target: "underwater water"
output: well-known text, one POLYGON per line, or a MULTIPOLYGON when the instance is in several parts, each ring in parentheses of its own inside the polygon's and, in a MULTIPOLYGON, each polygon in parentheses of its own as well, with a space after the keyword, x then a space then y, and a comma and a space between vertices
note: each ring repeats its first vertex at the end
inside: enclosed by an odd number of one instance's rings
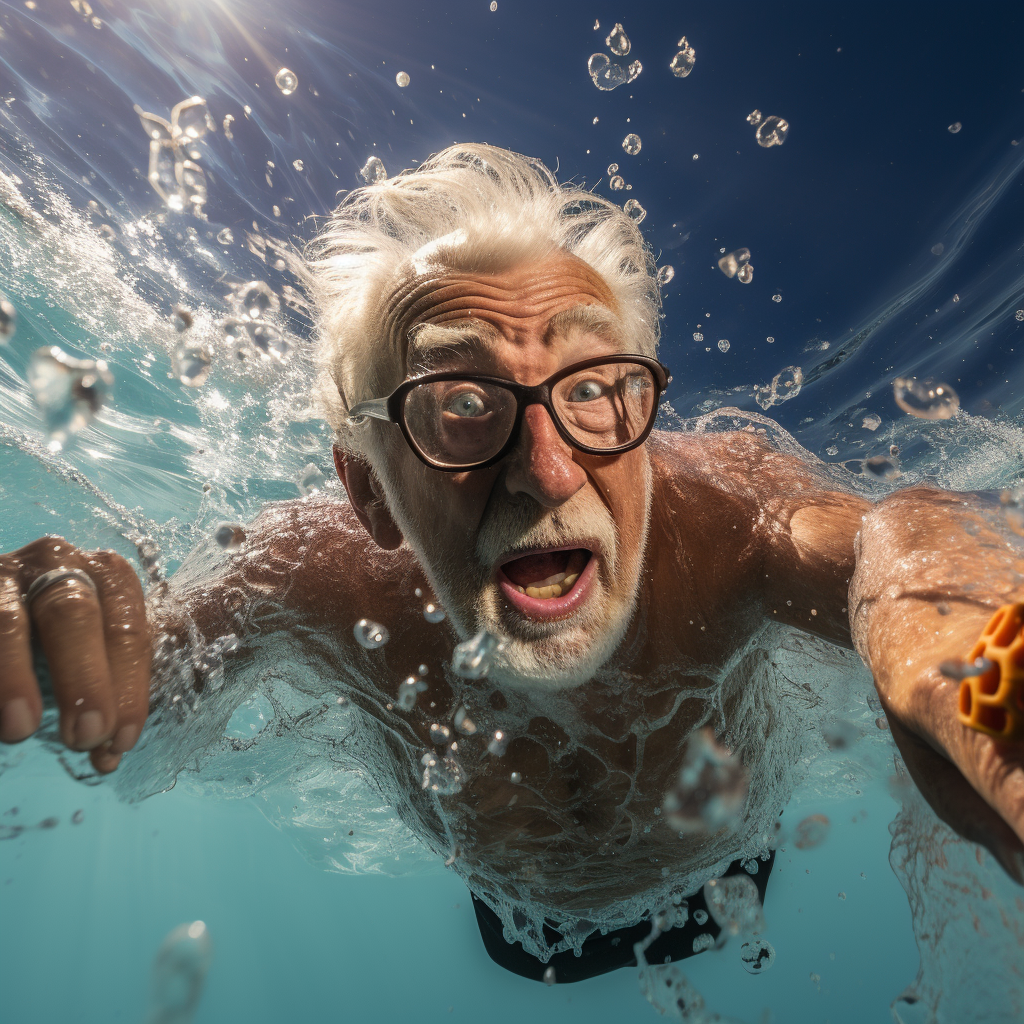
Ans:
MULTIPOLYGON (((0 552, 48 532, 121 552, 146 579, 172 574, 221 522, 247 522, 270 500, 344 501, 331 473, 330 432, 310 400, 313 348, 297 250, 342 193, 374 174, 374 156, 391 175, 453 142, 486 141, 539 157, 559 174, 644 211, 642 227, 664 272, 661 358, 674 372, 660 426, 705 432, 752 424, 844 486, 873 496, 922 479, 961 489, 1012 489, 1021 482, 1024 318, 1024 83, 1019 54, 1024 15, 1008 6, 910 5, 878 13, 801 4, 681 10, 673 4, 467 2, 439 5, 303 2, 0 2, 0 287, 17 311, 16 333, 0 346, 0 552), (67 401, 45 419, 29 385, 34 351, 47 346, 108 365, 113 389, 86 429, 69 435, 67 401), (894 399, 893 380, 913 376, 941 378, 959 394, 959 413, 942 421, 907 416, 894 399), (770 116, 789 123, 782 145, 760 146, 755 133, 770 116), (744 247, 754 271, 726 276, 718 261, 744 247)), ((374 751, 357 747, 352 709, 302 687, 316 665, 273 651, 234 689, 215 692, 200 714, 165 721, 99 785, 76 754, 56 757, 46 737, 0 750, 0 949, 4 1021, 47 1021, 508 1020, 656 1020, 634 969, 569 986, 543 986, 503 972, 483 952, 465 881, 393 811, 403 797, 373 784, 374 751), (207 928, 169 940, 176 926, 202 920, 207 928)), ((671 969, 703 997, 680 1018, 694 1022, 1018 1021, 1024 1018, 1024 895, 986 854, 942 827, 906 780, 864 669, 852 658, 784 634, 759 638, 773 662, 754 690, 779 696, 790 726, 764 757, 783 767, 766 798, 765 832, 785 802, 764 914, 776 960, 762 977, 744 971, 737 938, 671 969)), ((68 374, 44 364, 58 390, 68 374)))

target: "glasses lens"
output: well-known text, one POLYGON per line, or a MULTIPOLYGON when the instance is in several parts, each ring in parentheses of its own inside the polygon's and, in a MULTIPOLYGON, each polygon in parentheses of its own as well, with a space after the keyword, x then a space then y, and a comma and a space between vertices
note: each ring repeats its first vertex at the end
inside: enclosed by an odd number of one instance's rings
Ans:
POLYGON ((625 362, 599 365, 580 370, 561 380, 553 387, 552 402, 563 425, 573 438, 584 446, 602 449, 612 449, 628 444, 642 435, 655 415, 658 389, 653 373, 641 364, 625 362))
POLYGON ((407 430, 416 447, 427 460, 437 466, 447 468, 467 467, 486 462, 500 451, 510 436, 516 418, 516 403, 512 394, 502 387, 472 381, 455 380, 427 382, 411 389, 406 396, 403 412, 407 430))

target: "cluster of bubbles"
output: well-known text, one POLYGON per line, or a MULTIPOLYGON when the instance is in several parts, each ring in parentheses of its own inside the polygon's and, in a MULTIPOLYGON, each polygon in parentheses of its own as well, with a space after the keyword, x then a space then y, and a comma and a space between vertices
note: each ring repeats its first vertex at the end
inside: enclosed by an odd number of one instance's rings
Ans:
POLYGON ((794 398, 799 394, 803 384, 803 372, 800 366, 789 366, 780 371, 773 379, 771 384, 761 387, 755 388, 754 395, 755 400, 760 407, 766 410, 776 405, 794 398))
POLYGON ((746 804, 749 785, 748 773, 738 757, 717 742, 712 731, 707 728, 694 733, 688 738, 679 775, 673 787, 664 797, 663 806, 668 822, 677 832, 689 834, 710 833, 738 821, 746 804))
POLYGON ((957 393, 950 385, 927 378, 923 379, 899 377, 895 379, 893 386, 895 403, 906 413, 921 419, 936 420, 944 420, 952 418, 959 410, 960 402, 957 393))
MULTIPOLYGON (((588 61, 588 71, 596 87, 602 91, 611 91, 623 84, 632 83, 643 70, 640 60, 635 60, 626 66, 615 63, 605 54, 599 52, 591 55, 588 61)), ((630 53, 631 43, 622 25, 616 22, 605 40, 606 45, 614 56, 625 57, 630 53)))
POLYGON ((790 127, 788 121, 781 117, 774 115, 765 117, 756 109, 745 119, 756 128, 755 137, 759 146, 766 148, 782 145, 785 141, 790 127))
POLYGON ((55 345, 38 349, 32 354, 27 371, 27 381, 43 420, 50 448, 55 451, 62 449, 71 437, 89 425, 106 402, 113 388, 114 380, 105 361, 72 358, 55 345))
POLYGON ((754 268, 750 262, 750 250, 744 247, 722 256, 718 261, 719 269, 729 278, 735 277, 742 283, 747 284, 752 281, 754 268))
POLYGON ((189 208, 199 217, 207 200, 208 191, 205 173, 199 163, 201 153, 194 144, 209 132, 216 131, 216 124, 209 112, 205 98, 194 96, 180 102, 172 108, 169 121, 136 105, 134 109, 150 141, 150 152, 148 178, 150 185, 171 210, 179 212, 189 208))

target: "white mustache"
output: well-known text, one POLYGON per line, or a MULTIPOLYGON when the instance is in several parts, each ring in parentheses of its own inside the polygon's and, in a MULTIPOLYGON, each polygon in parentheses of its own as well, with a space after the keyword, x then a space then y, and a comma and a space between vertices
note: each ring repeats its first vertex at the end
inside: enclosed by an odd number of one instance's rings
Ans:
POLYGON ((578 493, 554 510, 545 510, 529 497, 504 499, 487 513, 477 538, 475 553, 481 567, 488 575, 498 559, 512 551, 575 545, 584 540, 596 539, 601 545, 606 564, 613 572, 617 562, 618 535, 614 521, 609 511, 595 496, 578 493))

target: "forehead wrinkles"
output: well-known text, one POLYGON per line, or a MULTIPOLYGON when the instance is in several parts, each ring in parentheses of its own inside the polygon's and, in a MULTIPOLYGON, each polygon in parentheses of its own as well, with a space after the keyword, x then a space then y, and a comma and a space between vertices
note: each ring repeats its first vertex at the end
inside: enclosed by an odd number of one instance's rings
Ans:
POLYGON ((604 280, 583 261, 565 254, 558 259, 506 274, 479 275, 438 268, 436 274, 429 276, 407 274, 391 295, 383 320, 387 336, 405 361, 406 337, 410 328, 418 322, 446 323, 474 318, 485 319, 487 313, 523 322, 541 318, 546 321, 563 309, 591 300, 617 311, 618 307, 614 297, 604 280))

